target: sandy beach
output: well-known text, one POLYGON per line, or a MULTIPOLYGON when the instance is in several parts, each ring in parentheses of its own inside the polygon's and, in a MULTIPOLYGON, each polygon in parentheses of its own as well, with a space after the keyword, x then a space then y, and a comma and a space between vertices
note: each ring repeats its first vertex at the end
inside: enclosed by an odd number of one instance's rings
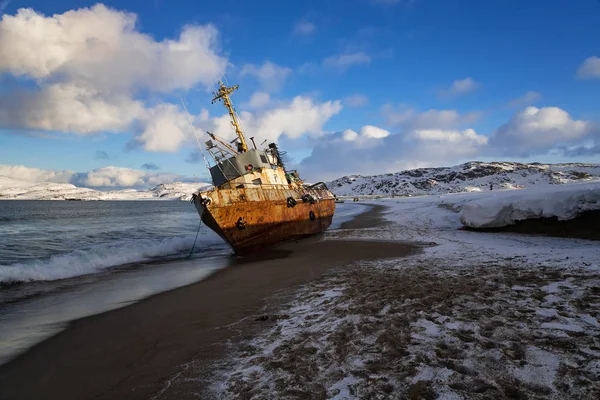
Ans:
MULTIPOLYGON (((211 364, 224 355, 230 343, 246 338, 270 326, 275 318, 269 318, 269 310, 278 308, 279 302, 287 299, 291 289, 315 279, 331 268, 360 261, 402 257, 418 252, 420 247, 394 242, 338 239, 332 241, 318 237, 297 242, 285 244, 267 254, 241 259, 236 263, 197 283, 153 296, 131 305, 105 313, 74 321, 64 331, 34 347, 10 362, 0 367, 0 399, 112 399, 116 398, 147 399, 161 393, 161 398, 180 398, 176 391, 164 392, 165 382, 185 371, 185 366, 193 362, 196 369, 203 365, 209 369, 211 364)), ((369 211, 344 224, 344 230, 372 227, 382 223, 381 213, 384 207, 376 206, 369 211)))
POLYGON ((366 212, 319 237, 283 245, 265 255, 245 258, 197 283, 153 296, 129 306, 72 322, 66 330, 0 367, 1 399, 231 399, 299 399, 362 398, 399 399, 575 398, 596 399, 600 393, 600 294, 600 251, 596 241, 509 233, 474 232, 463 229, 453 204, 463 197, 428 197, 379 200, 366 212))

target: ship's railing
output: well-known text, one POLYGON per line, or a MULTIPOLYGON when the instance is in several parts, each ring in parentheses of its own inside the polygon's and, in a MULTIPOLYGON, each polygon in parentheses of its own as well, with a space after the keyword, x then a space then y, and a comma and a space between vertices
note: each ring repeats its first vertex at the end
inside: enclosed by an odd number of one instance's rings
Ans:
POLYGON ((256 184, 245 182, 243 183, 239 183, 234 186, 231 186, 231 188, 251 188, 274 189, 292 189, 313 190, 328 189, 326 185, 322 182, 316 183, 318 184, 304 186, 304 187, 300 186, 296 188, 290 188, 289 184, 270 184, 266 183, 256 184))
POLYGON ((287 189, 289 188, 287 184, 262 184, 244 183, 240 183, 233 186, 231 187, 234 188, 259 188, 278 189, 287 189))

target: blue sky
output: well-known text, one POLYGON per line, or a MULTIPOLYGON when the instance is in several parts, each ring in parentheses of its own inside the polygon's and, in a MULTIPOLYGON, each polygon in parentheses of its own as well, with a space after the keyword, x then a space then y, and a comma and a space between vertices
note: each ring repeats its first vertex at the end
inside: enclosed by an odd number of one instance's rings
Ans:
MULTIPOLYGON (((210 104, 209 81, 223 72, 230 83, 240 84, 240 91, 233 96, 237 110, 247 112, 247 135, 277 140, 288 152, 293 164, 312 179, 330 179, 348 173, 372 174, 422 166, 450 165, 472 159, 560 162, 569 161, 597 162, 600 151, 599 129, 600 74, 600 0, 561 1, 373 0, 287 1, 219 1, 151 0, 105 1, 108 12, 89 11, 101 15, 96 26, 77 25, 82 9, 95 6, 95 1, 25 1, 0 2, 4 18, 0 36, 5 62, 0 62, 0 164, 48 170, 90 171, 112 166, 140 170, 145 162, 160 166, 152 180, 135 181, 135 185, 154 183, 160 173, 206 178, 205 166, 186 162, 195 142, 176 138, 185 130, 180 107, 167 113, 147 112, 154 107, 179 107, 179 96, 185 99, 198 130, 213 129, 226 135, 226 126, 215 119, 224 114, 222 106, 210 104), (148 59, 148 53, 131 54, 132 33, 145 35, 146 44, 158 47, 167 40, 177 41, 186 26, 212 27, 210 46, 191 49, 189 65, 165 51, 148 59), (78 36, 111 41, 121 52, 90 65, 82 54, 78 36), (56 101, 65 109, 73 99, 66 94, 56 95, 55 84, 85 90, 76 100, 84 105, 85 113, 58 113, 46 104, 56 101), (132 31, 115 29, 124 39, 104 34, 103 24, 111 25, 126 12, 138 15, 132 31), (169 66, 148 72, 148 80, 120 70, 125 64, 162 63, 169 66), (34 30, 41 35, 27 34, 33 25, 20 25, 19 8, 33 8, 41 21, 34 30), (214 72, 195 73, 192 66, 203 64, 203 53, 215 63, 214 72), (102 111, 115 105, 124 112, 139 113, 137 119, 102 111), (67 58, 61 40, 52 41, 55 34, 74 43, 67 58), (158 81, 181 75, 181 80, 165 88, 158 81), (258 93, 269 100, 252 106, 249 99, 258 93), (55 16, 70 12, 68 21, 61 17, 57 34, 55 16), (38 60, 21 56, 39 50, 38 60), (113 87, 113 75, 124 81, 113 87), (208 119, 199 117, 203 108, 209 113, 208 119), (254 131, 269 126, 270 133, 254 131)), ((108 177, 108 186, 120 186, 124 181, 108 177)), ((94 180, 76 182, 91 187, 94 180)))

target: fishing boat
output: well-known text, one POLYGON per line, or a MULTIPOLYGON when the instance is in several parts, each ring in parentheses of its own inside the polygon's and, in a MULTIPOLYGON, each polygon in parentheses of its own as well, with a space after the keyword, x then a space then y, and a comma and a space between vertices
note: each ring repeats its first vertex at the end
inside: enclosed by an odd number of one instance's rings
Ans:
POLYGON ((191 197, 203 223, 215 232, 228 243, 236 254, 243 256, 275 245, 282 242, 310 236, 324 232, 331 224, 335 209, 335 197, 323 182, 307 184, 302 180, 296 170, 287 170, 282 157, 286 152, 281 151, 276 143, 270 143, 262 148, 257 147, 253 137, 251 137, 253 148, 249 147, 238 116, 232 104, 230 96, 240 85, 228 87, 220 80, 211 103, 219 101, 227 108, 236 137, 231 142, 208 131, 209 140, 205 142, 205 149, 210 155, 213 165, 206 160, 213 184, 212 189, 196 193, 191 197))

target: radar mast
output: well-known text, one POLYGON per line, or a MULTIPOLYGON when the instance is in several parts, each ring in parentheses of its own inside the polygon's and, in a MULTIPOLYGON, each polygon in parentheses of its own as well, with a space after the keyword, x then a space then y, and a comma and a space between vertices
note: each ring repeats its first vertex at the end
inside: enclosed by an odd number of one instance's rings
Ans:
POLYGON ((234 109, 231 102, 229 95, 238 89, 239 85, 237 85, 230 87, 225 86, 223 82, 219 80, 219 88, 217 92, 213 92, 215 97, 212 99, 211 104, 219 100, 223 100, 223 103, 228 110, 230 116, 232 120, 231 123, 237 135, 240 140, 240 153, 248 151, 247 143, 244 135, 242 131, 234 109))

